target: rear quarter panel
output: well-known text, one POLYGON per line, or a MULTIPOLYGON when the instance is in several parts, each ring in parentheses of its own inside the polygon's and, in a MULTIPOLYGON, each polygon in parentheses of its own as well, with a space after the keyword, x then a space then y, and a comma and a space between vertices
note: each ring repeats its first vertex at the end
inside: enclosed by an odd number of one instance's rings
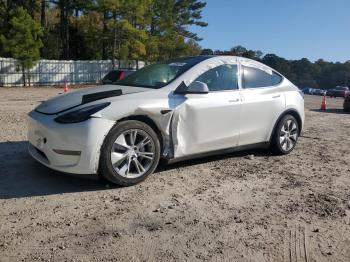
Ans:
POLYGON ((285 92, 286 110, 286 111, 290 110, 294 110, 295 111, 300 115, 302 123, 302 127, 300 128, 303 128, 305 120, 305 119, 304 98, 301 95, 298 90, 290 90, 285 92))

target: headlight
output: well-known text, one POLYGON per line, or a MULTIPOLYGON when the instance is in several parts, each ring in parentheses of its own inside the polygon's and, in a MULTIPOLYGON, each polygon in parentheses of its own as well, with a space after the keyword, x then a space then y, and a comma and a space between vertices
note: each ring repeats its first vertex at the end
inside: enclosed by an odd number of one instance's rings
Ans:
POLYGON ((90 119, 93 114, 101 110, 110 105, 109 101, 108 103, 99 104, 95 105, 88 106, 65 114, 53 119, 57 122, 62 124, 75 123, 82 122, 87 120, 90 119))

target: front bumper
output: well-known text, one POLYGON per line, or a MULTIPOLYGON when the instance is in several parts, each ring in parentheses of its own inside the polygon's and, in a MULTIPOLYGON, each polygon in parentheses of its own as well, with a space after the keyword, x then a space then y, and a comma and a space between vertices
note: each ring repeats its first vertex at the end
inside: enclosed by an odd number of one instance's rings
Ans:
POLYGON ((100 150, 105 137, 114 124, 114 121, 98 118, 92 118, 84 122, 72 124, 60 124, 53 121, 56 116, 42 114, 32 110, 28 117, 28 128, 29 152, 32 157, 49 168, 63 172, 75 174, 96 174, 98 169, 100 150))

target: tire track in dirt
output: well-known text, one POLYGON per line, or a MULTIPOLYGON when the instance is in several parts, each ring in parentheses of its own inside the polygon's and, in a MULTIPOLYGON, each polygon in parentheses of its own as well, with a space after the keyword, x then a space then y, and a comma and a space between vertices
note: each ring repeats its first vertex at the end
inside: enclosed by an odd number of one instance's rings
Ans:
MULTIPOLYGON (((39 101, 57 93, 57 89, 1 89, 0 108, 0 180, 0 262, 11 257, 10 261, 222 261, 246 261, 307 262, 350 261, 350 166, 349 141, 350 116, 333 112, 315 112, 308 109, 319 109, 320 97, 305 96, 306 122, 304 132, 295 151, 287 156, 273 156, 264 151, 252 151, 232 154, 183 163, 165 168, 138 186, 126 188, 115 188, 96 182, 90 182, 50 171, 31 160, 26 152, 26 115, 39 101), (11 101, 11 99, 21 99, 26 101, 11 101)), ((331 99, 328 107, 340 109, 342 100, 331 99)))
POLYGON ((308 262, 312 261, 312 253, 310 247, 310 240, 309 236, 308 227, 303 226, 298 223, 294 224, 288 225, 288 229, 284 233, 284 254, 283 261, 290 262, 308 262))

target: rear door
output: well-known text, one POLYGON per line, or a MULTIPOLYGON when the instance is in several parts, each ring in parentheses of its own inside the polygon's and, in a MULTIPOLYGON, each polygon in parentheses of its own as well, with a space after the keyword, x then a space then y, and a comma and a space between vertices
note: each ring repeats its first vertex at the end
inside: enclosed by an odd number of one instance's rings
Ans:
POLYGON ((237 64, 225 64, 208 70, 198 77, 195 81, 199 81, 207 84, 209 89, 209 94, 187 94, 184 96, 176 95, 180 105, 175 110, 173 122, 173 136, 175 157, 179 157, 218 150, 237 146, 239 135, 239 117, 241 109, 240 92, 238 86, 238 68, 237 64))
POLYGON ((268 141, 270 132, 279 116, 284 109, 285 103, 284 94, 279 86, 283 79, 283 77, 269 68, 259 64, 246 63, 242 63, 241 67, 242 75, 242 86, 241 90, 242 108, 240 127, 240 134, 239 145, 247 145, 264 142, 268 141))

